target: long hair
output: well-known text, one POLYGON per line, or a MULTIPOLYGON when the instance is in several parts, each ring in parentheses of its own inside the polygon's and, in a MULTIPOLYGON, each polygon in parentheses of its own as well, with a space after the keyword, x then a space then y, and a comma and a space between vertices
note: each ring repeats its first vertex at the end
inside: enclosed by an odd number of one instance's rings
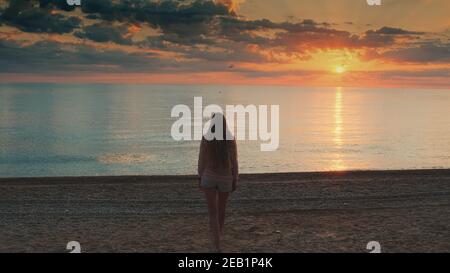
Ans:
MULTIPOLYGON (((226 119, 224 115, 220 113, 214 113, 212 117, 218 119, 222 118, 223 137, 222 140, 214 138, 206 141, 207 149, 208 156, 211 161, 211 166, 215 169, 225 169, 230 167, 229 145, 230 140, 227 140, 227 131, 228 129, 226 119)), ((211 131, 214 135, 217 129, 215 124, 211 127, 211 131)))

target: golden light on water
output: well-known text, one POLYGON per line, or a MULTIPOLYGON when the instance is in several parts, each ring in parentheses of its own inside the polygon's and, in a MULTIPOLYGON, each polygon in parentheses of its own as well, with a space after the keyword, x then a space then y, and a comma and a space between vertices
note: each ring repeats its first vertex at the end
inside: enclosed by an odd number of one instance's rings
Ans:
POLYGON ((339 150, 342 148, 343 142, 342 133, 344 124, 342 112, 343 110, 343 91, 341 87, 337 87, 336 89, 334 107, 334 130, 333 134, 334 138, 333 139, 336 150, 337 150, 334 156, 332 170, 342 170, 346 169, 346 167, 341 154, 339 150))
POLYGON ((343 88, 340 87, 336 88, 335 102, 334 109, 334 142, 337 148, 342 146, 342 132, 343 128, 342 107, 343 98, 342 93, 342 89, 343 88))

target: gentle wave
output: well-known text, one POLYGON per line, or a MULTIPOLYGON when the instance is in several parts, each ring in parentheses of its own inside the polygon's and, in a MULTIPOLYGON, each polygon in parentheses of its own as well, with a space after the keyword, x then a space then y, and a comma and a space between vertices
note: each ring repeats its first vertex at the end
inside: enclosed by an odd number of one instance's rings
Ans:
POLYGON ((103 164, 126 164, 143 163, 151 160, 152 158, 150 155, 146 154, 108 154, 100 156, 96 159, 103 164))

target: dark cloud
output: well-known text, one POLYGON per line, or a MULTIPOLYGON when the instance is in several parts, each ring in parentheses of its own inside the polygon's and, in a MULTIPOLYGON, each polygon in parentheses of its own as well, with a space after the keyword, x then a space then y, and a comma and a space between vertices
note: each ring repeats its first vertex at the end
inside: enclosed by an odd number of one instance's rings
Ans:
POLYGON ((101 19, 102 18, 98 15, 94 14, 88 14, 87 16, 86 14, 86 19, 97 20, 101 19))
POLYGON ((425 33, 421 32, 418 32, 410 31, 398 28, 387 27, 383 27, 377 30, 373 30, 367 31, 367 34, 390 35, 421 35, 425 33))
POLYGON ((110 21, 122 21, 148 23, 152 27, 161 29, 165 32, 189 33, 194 31, 199 33, 199 30, 193 29, 183 29, 184 26, 193 26, 202 28, 208 28, 209 23, 217 16, 225 16, 231 14, 225 5, 208 0, 193 0, 195 1, 181 0, 147 1, 139 0, 123 0, 119 1, 105 0, 100 0, 90 1, 84 0, 82 7, 82 11, 87 14, 96 14, 105 20, 110 21))
POLYGON ((66 0, 39 0, 39 6, 42 8, 57 8, 64 11, 72 11, 76 9, 76 6, 72 6, 68 5, 66 0))
MULTIPOLYGON (((0 72, 62 72, 66 71, 69 73, 73 71, 126 71, 147 71, 161 67, 162 69, 164 65, 157 56, 147 53, 129 53, 119 50, 103 50, 84 45, 65 44, 51 41, 42 41, 29 45, 23 46, 16 42, 4 40, 0 42, 0 72)), ((170 61, 165 63, 170 66, 170 61)))
POLYGON ((206 61, 210 63, 220 63, 233 62, 264 63, 272 61, 258 51, 251 50, 244 45, 237 43, 227 42, 223 42, 222 47, 224 48, 213 48, 205 50, 204 48, 192 48, 177 50, 177 53, 180 53, 187 57, 201 60, 206 61))
POLYGON ((288 32, 280 32, 274 42, 275 45, 286 48, 286 50, 294 52, 304 52, 327 49, 357 47, 358 37, 352 35, 348 32, 325 28, 320 28, 313 25, 303 27, 297 27, 288 32))
POLYGON ((244 20, 238 17, 222 17, 220 20, 220 25, 219 25, 221 33, 226 36, 231 35, 231 36, 237 33, 246 32, 265 30, 285 31, 293 33, 304 32, 315 32, 332 31, 327 29, 328 23, 318 23, 310 19, 304 20, 298 23, 285 22, 277 23, 266 19, 256 20, 244 20))
POLYGON ((204 35, 190 36, 182 36, 172 33, 164 33, 160 35, 152 37, 148 37, 146 42, 138 43, 142 46, 161 49, 165 49, 169 50, 169 49, 174 46, 170 46, 173 44, 191 47, 191 46, 206 45, 213 45, 217 44, 217 40, 213 37, 208 37, 204 35))
MULTIPOLYGON (((216 28, 216 24, 218 17, 225 16, 235 16, 235 14, 229 11, 227 7, 223 4, 208 0, 196 0, 192 1, 182 0, 147 1, 139 0, 123 0, 119 1, 103 0, 94 1, 84 1, 81 10, 91 18, 100 18, 109 22, 114 21, 132 23, 147 24, 152 28, 159 29, 162 34, 152 43, 157 43, 162 40, 167 42, 185 45, 199 44, 211 44, 216 28)), ((85 30, 86 33, 93 30, 85 30)))
POLYGON ((92 40, 96 42, 112 42, 118 44, 126 45, 130 45, 132 42, 130 38, 126 37, 128 33, 126 26, 114 26, 104 23, 99 23, 97 24, 91 25, 84 28, 83 27, 83 31, 76 32, 75 35, 76 36, 83 39, 88 39, 92 40))
POLYGON ((420 35, 424 35, 424 32, 420 32, 410 31, 398 28, 387 27, 383 27, 376 30, 370 30, 366 31, 364 35, 360 40, 360 45, 366 47, 370 48, 387 47, 392 45, 396 43, 399 38, 406 39, 413 39, 420 35))
POLYGON ((376 58, 399 62, 424 63, 450 63, 450 43, 443 44, 441 43, 425 43, 418 46, 412 47, 402 48, 388 51, 381 54, 373 55, 371 56, 376 58))
POLYGON ((71 32, 81 24, 81 20, 76 17, 67 17, 61 14, 52 14, 48 9, 36 7, 36 1, 11 0, 8 7, 1 13, 1 21, 6 24, 14 26, 25 32, 46 33, 67 33, 71 32))
POLYGON ((27 45, 22 45, 18 42, 7 40, 0 40, 0 73, 65 73, 69 75, 75 71, 80 72, 103 72, 130 73, 134 72, 157 73, 179 73, 207 71, 221 71, 225 68, 222 62, 206 62, 202 60, 187 60, 183 62, 172 59, 163 58, 157 54, 145 52, 126 52, 121 50, 109 49, 101 49, 86 45, 61 43, 52 41, 42 41, 27 45))
POLYGON ((82 11, 85 13, 92 14, 97 14, 105 19, 112 20, 118 19, 123 17, 120 13, 117 7, 117 4, 115 4, 110 0, 97 0, 93 1, 83 1, 82 7, 82 11))
POLYGON ((377 30, 371 30, 366 32, 362 35, 356 35, 349 32, 331 28, 329 23, 319 23, 312 20, 304 20, 298 23, 285 22, 277 23, 267 20, 243 20, 237 17, 227 17, 221 18, 218 33, 224 38, 239 42, 246 42, 256 44, 262 47, 274 47, 283 48, 287 51, 301 54, 305 52, 325 49, 348 48, 379 48, 391 46, 400 38, 413 38, 413 35, 422 35, 423 33, 388 27, 384 27, 377 30), (275 38, 270 39, 256 35, 257 31, 271 31, 275 33, 275 38))

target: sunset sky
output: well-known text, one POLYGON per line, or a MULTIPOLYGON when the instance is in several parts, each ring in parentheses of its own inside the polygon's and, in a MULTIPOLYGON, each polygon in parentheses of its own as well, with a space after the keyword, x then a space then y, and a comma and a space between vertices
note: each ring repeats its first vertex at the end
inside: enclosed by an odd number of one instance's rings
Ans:
POLYGON ((177 0, 152 1, 148 0, 83 0, 80 8, 67 7, 65 0, 0 0, 0 82, 118 83, 181 84, 229 84, 274 85, 450 88, 450 0, 382 0, 382 6, 370 6, 363 0, 177 0))

